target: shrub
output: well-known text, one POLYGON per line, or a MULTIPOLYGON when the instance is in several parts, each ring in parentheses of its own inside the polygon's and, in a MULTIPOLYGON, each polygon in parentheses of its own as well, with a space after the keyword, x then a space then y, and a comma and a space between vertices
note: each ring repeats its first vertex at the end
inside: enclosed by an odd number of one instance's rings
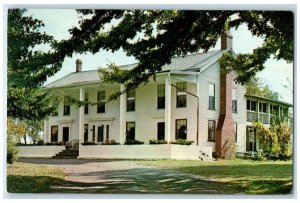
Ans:
POLYGON ((101 144, 104 145, 120 145, 120 143, 118 143, 114 140, 105 140, 105 142, 101 144))
POLYGON ((11 137, 9 136, 8 135, 7 142, 7 163, 12 164, 17 158, 18 149, 17 148, 15 143, 11 137))
POLYGON ((187 145, 190 145, 195 142, 190 140, 177 139, 175 142, 171 142, 171 144, 187 145))
POLYGON ((140 144, 144 144, 144 142, 137 140, 127 140, 127 142, 126 140, 124 144, 127 145, 131 145, 140 144))
POLYGON ((149 140, 149 144, 167 144, 167 141, 163 140, 159 140, 153 139, 154 140, 149 140))
POLYGON ((96 143, 94 142, 85 142, 80 144, 84 145, 96 145, 96 143))

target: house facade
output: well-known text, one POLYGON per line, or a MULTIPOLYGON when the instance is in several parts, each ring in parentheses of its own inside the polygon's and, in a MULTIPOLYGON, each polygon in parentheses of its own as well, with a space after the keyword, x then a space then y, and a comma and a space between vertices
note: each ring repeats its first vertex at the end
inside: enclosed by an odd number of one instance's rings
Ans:
MULTIPOLYGON (((45 122, 44 133, 44 143, 53 142, 69 142, 76 139, 81 143, 94 143, 101 147, 103 143, 113 140, 123 145, 126 140, 138 140, 148 144, 150 139, 165 140, 169 143, 180 139, 193 141, 192 146, 198 149, 209 149, 213 152, 221 151, 224 143, 229 137, 236 143, 237 151, 241 152, 257 150, 259 148, 258 143, 253 141, 251 122, 258 119, 269 125, 271 117, 280 114, 285 115, 291 105, 286 103, 270 100, 249 95, 246 95, 246 88, 234 82, 234 73, 222 75, 218 60, 226 51, 233 55, 232 46, 232 38, 229 34, 222 37, 222 45, 220 50, 174 58, 172 59, 172 63, 163 67, 161 72, 157 73, 156 79, 133 90, 129 90, 117 99, 112 101, 106 102, 109 96, 117 91, 124 90, 124 84, 107 84, 100 80, 97 70, 87 71, 82 71, 82 61, 77 59, 75 71, 64 77, 45 86, 46 89, 53 89, 62 98, 68 96, 83 101, 87 101, 98 104, 78 107, 63 101, 58 105, 57 111, 45 122)), ((120 67, 126 69, 132 68, 135 64, 120 67)), ((96 153, 97 150, 93 150, 89 153, 96 153)), ((96 146, 83 146, 92 148, 96 146)))

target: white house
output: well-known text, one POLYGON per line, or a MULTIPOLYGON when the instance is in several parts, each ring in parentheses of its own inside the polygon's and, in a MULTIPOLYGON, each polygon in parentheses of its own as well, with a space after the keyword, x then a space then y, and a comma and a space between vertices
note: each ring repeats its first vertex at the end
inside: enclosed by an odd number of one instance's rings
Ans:
MULTIPOLYGON (((60 103, 56 114, 52 116, 45 122, 44 135, 44 143, 77 140, 81 143, 92 142, 98 145, 79 145, 79 157, 120 158, 186 158, 193 157, 193 159, 199 158, 199 153, 205 152, 210 158, 212 152, 221 153, 224 145, 229 138, 235 141, 239 152, 256 151, 259 147, 253 136, 251 125, 251 121, 258 119, 267 124, 273 115, 286 114, 291 104, 275 101, 246 94, 246 88, 234 82, 234 73, 222 74, 218 60, 225 51, 234 54, 232 47, 232 37, 229 33, 222 37, 221 50, 173 58, 171 64, 163 66, 161 72, 157 73, 156 81, 150 81, 147 85, 143 85, 122 95, 118 99, 104 104, 83 106, 78 108, 74 105, 66 103, 60 103), (165 140, 171 142, 177 139, 184 139, 194 141, 191 146, 182 146, 169 144, 152 146, 148 144, 151 139, 165 140), (123 145, 126 139, 142 141, 146 144, 131 146, 123 145), (122 145, 115 146, 101 145, 107 140, 114 140, 122 145)), ((82 101, 103 102, 113 93, 124 88, 123 84, 106 84, 100 80, 97 70, 87 71, 82 71, 82 60, 76 60, 76 71, 64 77, 45 86, 46 90, 51 88, 82 101)), ((124 65, 120 68, 129 69, 136 65, 124 65)))

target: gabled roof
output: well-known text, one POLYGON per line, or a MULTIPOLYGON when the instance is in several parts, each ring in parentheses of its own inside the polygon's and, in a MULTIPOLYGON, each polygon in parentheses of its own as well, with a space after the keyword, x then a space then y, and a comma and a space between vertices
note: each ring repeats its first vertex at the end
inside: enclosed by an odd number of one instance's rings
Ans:
MULTIPOLYGON (((204 53, 200 53, 188 55, 183 57, 181 56, 172 58, 171 63, 163 66, 162 68, 162 72, 183 71, 200 71, 201 68, 207 68, 207 65, 217 61, 225 51, 217 50, 204 53)), ((61 87, 83 84, 91 83, 100 82, 100 79, 97 70, 91 70, 89 71, 73 72, 55 81, 44 86, 44 88, 48 88, 61 87)), ((120 66, 120 68, 125 69, 131 69, 135 67, 137 63, 133 64, 120 66)))

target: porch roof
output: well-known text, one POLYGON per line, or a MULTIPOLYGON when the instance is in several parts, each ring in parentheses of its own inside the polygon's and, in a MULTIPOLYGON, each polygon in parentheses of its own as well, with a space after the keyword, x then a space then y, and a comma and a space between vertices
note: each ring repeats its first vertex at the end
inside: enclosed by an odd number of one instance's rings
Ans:
MULTIPOLYGON (((206 53, 198 53, 185 56, 181 56, 172 58, 171 63, 163 66, 161 72, 173 72, 197 71, 205 67, 213 62, 218 60, 222 55, 225 52, 220 50, 211 51, 206 53)), ((49 88, 62 87, 76 85, 91 83, 101 82, 99 77, 98 70, 88 70, 90 71, 73 72, 53 82, 43 86, 45 88, 49 88)), ((119 66, 120 68, 129 70, 135 67, 138 64, 136 63, 132 64, 119 66)))
POLYGON ((246 98, 251 98, 260 100, 265 101, 271 102, 279 104, 290 107, 293 107, 293 105, 289 103, 277 100, 264 97, 253 95, 249 94, 245 94, 246 98))

